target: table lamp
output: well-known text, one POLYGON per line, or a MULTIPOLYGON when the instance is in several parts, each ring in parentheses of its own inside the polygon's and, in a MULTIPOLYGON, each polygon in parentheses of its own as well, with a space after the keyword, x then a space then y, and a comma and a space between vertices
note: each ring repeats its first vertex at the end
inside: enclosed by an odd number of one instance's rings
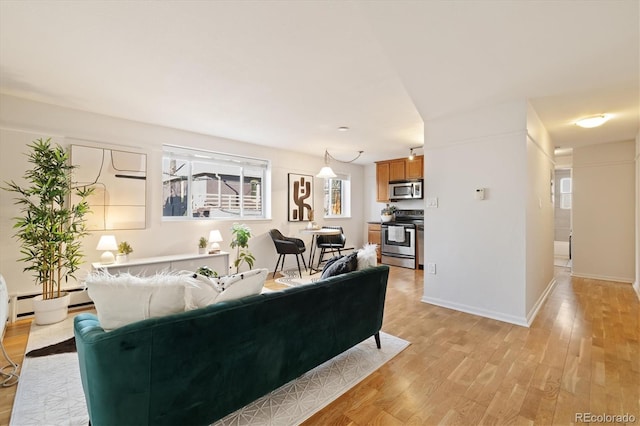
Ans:
POLYGON ((208 240, 210 244, 211 242, 211 247, 209 251, 210 255, 212 253, 216 253, 220 252, 220 247, 219 243, 223 241, 221 234, 219 230, 212 230, 209 235, 209 239, 208 240))
POLYGON ((110 264, 115 262, 115 257, 112 251, 118 250, 118 248, 115 236, 111 235, 102 235, 96 248, 96 249, 104 252, 101 257, 101 264, 110 264))

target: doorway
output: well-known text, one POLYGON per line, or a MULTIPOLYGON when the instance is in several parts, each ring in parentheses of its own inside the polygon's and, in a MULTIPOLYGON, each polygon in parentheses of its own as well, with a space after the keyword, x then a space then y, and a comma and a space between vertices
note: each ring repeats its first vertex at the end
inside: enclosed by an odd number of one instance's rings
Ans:
POLYGON ((571 232, 572 228, 571 223, 572 201, 572 172, 570 168, 564 169, 555 169, 555 180, 554 184, 556 189, 555 193, 554 228, 554 266, 571 267, 571 232))

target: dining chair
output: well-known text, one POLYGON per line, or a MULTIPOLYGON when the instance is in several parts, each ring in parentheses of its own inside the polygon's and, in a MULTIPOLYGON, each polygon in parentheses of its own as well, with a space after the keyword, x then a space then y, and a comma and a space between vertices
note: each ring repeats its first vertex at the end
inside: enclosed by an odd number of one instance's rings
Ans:
POLYGON ((320 250, 320 254, 318 264, 319 265, 323 262, 323 258, 326 252, 333 253, 337 251, 340 256, 341 254, 341 250, 344 249, 346 242, 346 237, 341 226, 323 226, 323 229, 339 229, 341 234, 329 235, 318 235, 316 239, 316 245, 320 250))
POLYGON ((274 243, 276 250, 279 255, 274 271, 273 276, 274 278, 281 260, 282 260, 281 268, 284 268, 284 262, 286 254, 295 254, 296 256, 297 263, 300 276, 302 279, 302 275, 299 258, 302 258, 303 264, 306 272, 307 266, 302 254, 305 252, 306 248, 303 240, 293 237, 286 237, 277 229, 271 229, 269 233, 274 243))

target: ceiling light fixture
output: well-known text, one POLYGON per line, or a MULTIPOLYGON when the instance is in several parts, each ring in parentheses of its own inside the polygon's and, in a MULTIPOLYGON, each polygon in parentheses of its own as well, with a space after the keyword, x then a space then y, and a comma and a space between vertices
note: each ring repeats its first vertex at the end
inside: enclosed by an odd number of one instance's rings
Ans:
POLYGON ((339 160, 329 154, 328 150, 325 149, 324 158, 325 166, 322 167, 320 171, 316 176, 316 177, 325 179, 338 177, 333 171, 329 165, 330 159, 343 163, 351 163, 357 160, 361 155, 364 151, 358 151, 358 155, 354 158, 352 160, 346 161, 339 160))
POLYGON ((340 126, 342 127, 338 127, 338 131, 345 132, 349 130, 349 127, 345 126, 340 126))
POLYGON ((410 153, 407 160, 412 161, 415 159, 415 154, 414 150, 423 148, 421 147, 423 146, 416 146, 418 147, 414 147, 410 148, 410 153))
POLYGON ((599 114, 601 115, 592 116, 580 119, 575 122, 575 124, 581 127, 586 128, 592 128, 597 127, 602 125, 612 117, 608 114, 599 114))

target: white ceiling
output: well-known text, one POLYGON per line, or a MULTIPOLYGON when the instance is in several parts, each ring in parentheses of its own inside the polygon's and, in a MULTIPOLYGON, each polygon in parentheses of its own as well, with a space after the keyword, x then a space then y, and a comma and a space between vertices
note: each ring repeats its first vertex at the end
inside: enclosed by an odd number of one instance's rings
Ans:
POLYGON ((496 1, 241 1, 4 1, 0 2, 0 92, 77 109, 308 153, 321 156, 326 146, 337 158, 348 158, 360 148, 365 151, 360 163, 403 155, 423 142, 423 128, 433 119, 507 101, 528 98, 559 147, 634 139, 639 130, 640 13, 638 0, 496 1), (582 130, 571 123, 579 117, 606 112, 615 117, 600 129, 582 130), (350 132, 337 132, 339 126, 350 126, 350 132))

